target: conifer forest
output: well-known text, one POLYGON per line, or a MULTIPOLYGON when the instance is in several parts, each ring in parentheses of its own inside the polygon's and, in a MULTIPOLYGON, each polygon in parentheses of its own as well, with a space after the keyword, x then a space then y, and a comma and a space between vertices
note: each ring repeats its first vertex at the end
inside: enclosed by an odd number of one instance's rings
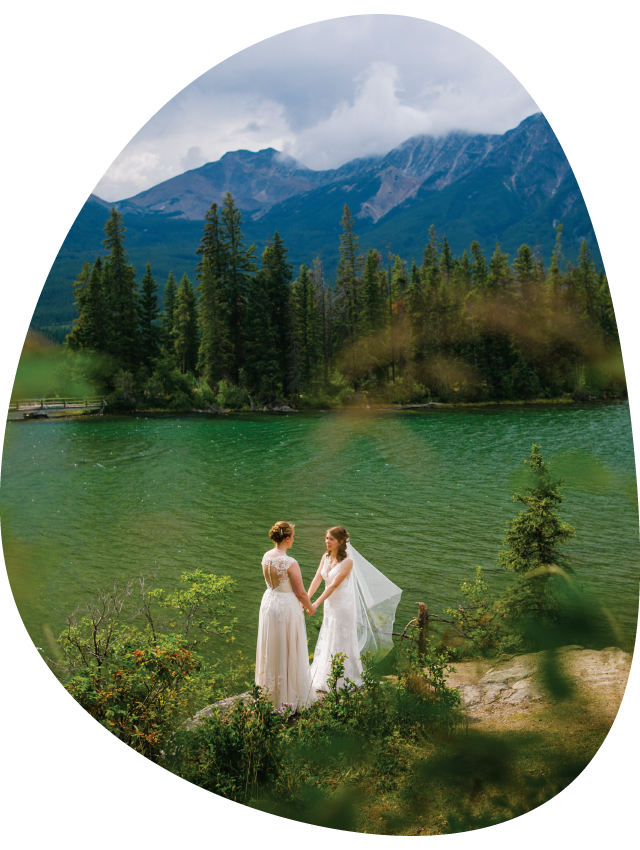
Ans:
POLYGON ((195 282, 186 275, 157 282, 150 257, 139 283, 126 251, 126 231, 121 214, 113 208, 105 225, 104 255, 83 266, 74 285, 77 317, 65 343, 67 350, 97 353, 97 379, 115 409, 260 409, 285 405, 300 408, 370 402, 374 404, 468 403, 620 397, 626 393, 616 322, 606 275, 596 269, 587 242, 583 240, 576 265, 563 261, 561 224, 557 224, 554 253, 546 259, 524 243, 513 258, 496 246, 483 246, 475 241, 457 257, 433 224, 425 235, 424 254, 417 259, 398 256, 387 246, 361 248, 352 212, 344 205, 336 280, 324 276, 322 257, 309 257, 308 263, 295 270, 288 264, 285 237, 275 232, 258 258, 256 246, 245 245, 241 213, 229 192, 220 206, 214 202, 207 213, 199 247, 194 244, 195 282))

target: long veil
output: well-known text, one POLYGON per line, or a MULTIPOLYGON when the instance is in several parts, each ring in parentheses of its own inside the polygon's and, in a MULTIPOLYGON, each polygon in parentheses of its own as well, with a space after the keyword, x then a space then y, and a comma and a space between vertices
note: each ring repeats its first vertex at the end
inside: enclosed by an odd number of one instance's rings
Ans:
POLYGON ((359 654, 370 652, 374 660, 380 660, 390 651, 393 645, 392 635, 396 609, 400 601, 402 590, 392 582, 362 556, 351 543, 347 541, 346 553, 353 561, 352 575, 357 579, 352 584, 355 608, 359 654))

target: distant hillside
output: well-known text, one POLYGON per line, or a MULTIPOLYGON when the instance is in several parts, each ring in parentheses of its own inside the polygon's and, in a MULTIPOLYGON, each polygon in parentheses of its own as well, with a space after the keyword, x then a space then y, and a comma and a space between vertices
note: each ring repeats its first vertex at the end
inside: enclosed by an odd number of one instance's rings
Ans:
POLYGON ((127 249, 140 277, 146 260, 150 260, 161 289, 170 269, 179 279, 186 272, 193 280, 205 212, 214 200, 220 202, 225 192, 230 190, 243 213, 246 242, 256 241, 258 258, 269 236, 277 229, 285 240, 294 269, 322 254, 328 280, 336 271, 341 214, 347 202, 355 217, 362 250, 370 245, 420 262, 431 223, 440 236, 446 235, 456 254, 478 239, 489 260, 497 241, 513 256, 523 241, 539 251, 547 264, 554 243, 556 223, 562 222, 565 259, 574 260, 583 237, 590 245, 597 266, 602 266, 594 231, 577 182, 560 145, 544 117, 537 113, 503 135, 475 135, 454 132, 442 137, 414 136, 383 157, 355 160, 331 171, 314 171, 270 148, 256 153, 245 151, 227 153, 218 161, 170 179, 132 198, 111 204, 91 195, 76 219, 54 263, 33 317, 36 327, 67 324, 74 318, 72 284, 84 261, 93 262, 102 251, 103 226, 112 205, 122 212, 127 232, 127 249))

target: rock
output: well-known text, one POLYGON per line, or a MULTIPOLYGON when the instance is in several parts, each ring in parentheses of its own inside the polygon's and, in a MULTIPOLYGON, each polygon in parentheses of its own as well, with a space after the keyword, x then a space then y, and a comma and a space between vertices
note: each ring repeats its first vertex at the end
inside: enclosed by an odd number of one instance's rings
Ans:
POLYGON ((555 660, 558 670, 572 689, 571 698, 577 702, 582 702, 586 711, 612 721, 623 696, 630 669, 631 655, 616 646, 595 651, 575 645, 558 648, 554 657, 547 651, 522 655, 496 661, 480 659, 454 664, 456 671, 449 676, 447 684, 460 690, 462 705, 470 722, 480 722, 497 713, 503 716, 553 704, 556 700, 545 686, 543 674, 545 663, 555 660))
POLYGON ((295 409, 286 404, 280 405, 265 405, 262 410, 265 412, 295 412, 295 409))

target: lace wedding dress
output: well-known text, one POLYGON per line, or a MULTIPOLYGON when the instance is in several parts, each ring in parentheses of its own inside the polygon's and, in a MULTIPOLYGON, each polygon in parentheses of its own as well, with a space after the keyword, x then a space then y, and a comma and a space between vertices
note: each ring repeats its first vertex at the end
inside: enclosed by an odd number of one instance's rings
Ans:
POLYGON ((256 656, 255 683, 267 690, 276 708, 280 709, 284 703, 292 705, 295 711, 308 706, 315 697, 315 691, 311 689, 306 628, 303 609, 293 590, 288 571, 294 560, 285 554, 277 555, 266 553, 262 561, 262 568, 267 587, 261 602, 256 656))
MULTIPOLYGON (((351 583, 356 581, 353 569, 350 573, 324 602, 324 617, 316 646, 311 671, 312 689, 328 691, 327 680, 330 674, 332 656, 340 652, 346 655, 344 676, 361 685, 362 665, 360 659, 356 610, 356 597, 351 583)), ((343 561, 330 567, 327 553, 322 560, 321 573, 327 587, 331 583, 343 561)), ((337 682, 337 687, 344 687, 344 678, 337 682)))

